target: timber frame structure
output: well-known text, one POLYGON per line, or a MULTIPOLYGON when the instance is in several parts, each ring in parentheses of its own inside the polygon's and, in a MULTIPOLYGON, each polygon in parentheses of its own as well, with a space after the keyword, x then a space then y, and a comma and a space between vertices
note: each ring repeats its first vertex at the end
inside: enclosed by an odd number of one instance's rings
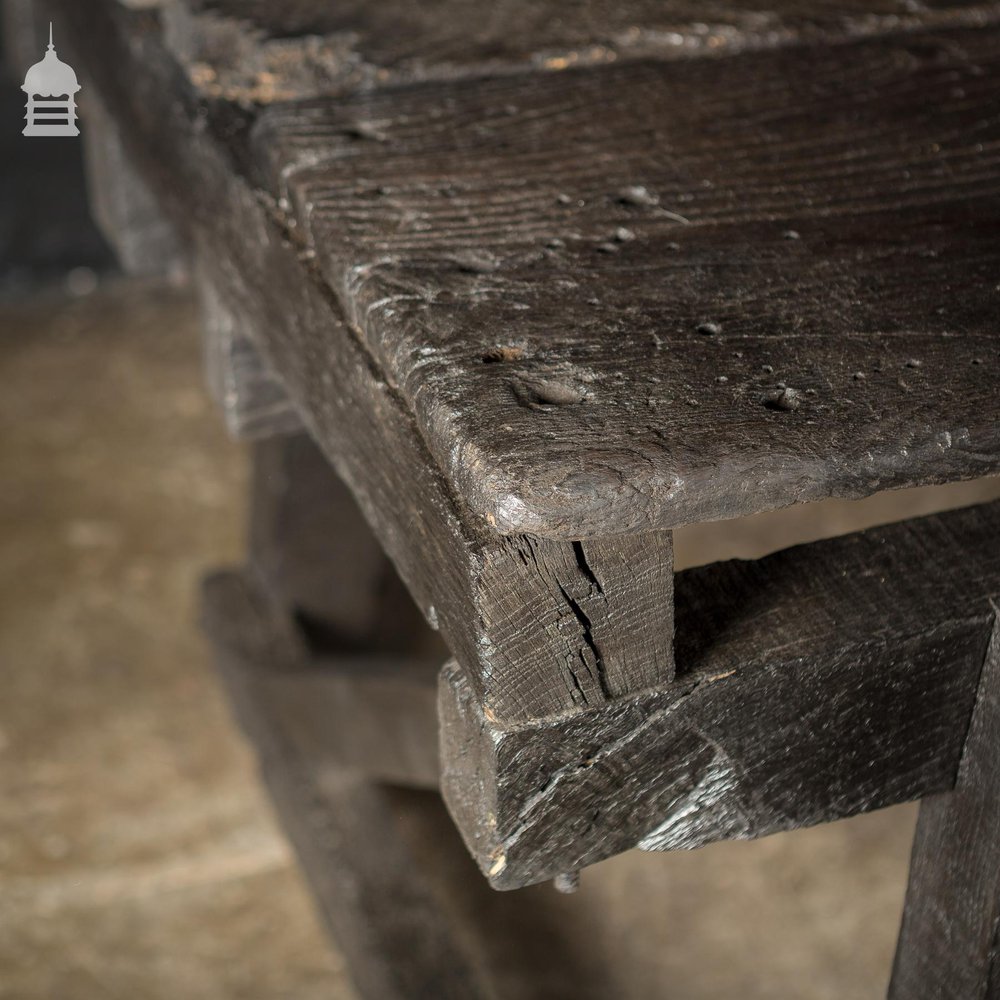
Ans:
POLYGON ((1000 259, 1000 4, 928 3, 901 15, 892 2, 778 3, 763 21, 722 5, 707 28, 689 2, 593 4, 579 26, 558 18, 558 3, 502 0, 508 30, 495 37, 468 5, 267 3, 244 0, 171 0, 138 8, 117 0, 50 0, 84 83, 94 198, 105 229, 137 271, 184 259, 203 295, 209 380, 233 433, 253 440, 255 470, 248 564, 206 580, 203 617, 240 718, 260 753, 263 773, 363 996, 375 998, 601 995, 599 969, 551 967, 537 894, 490 894, 555 879, 568 888, 583 867, 630 848, 667 850, 759 836, 923 798, 891 994, 896 1000, 1000 998, 1000 789, 996 780, 1000 733, 1000 502, 942 514, 776 553, 674 573, 671 529, 801 502, 1000 473, 998 274, 1000 259), (472 885, 449 859, 453 823, 485 877, 472 885), (504 964, 512 946, 525 958, 516 971, 504 964))

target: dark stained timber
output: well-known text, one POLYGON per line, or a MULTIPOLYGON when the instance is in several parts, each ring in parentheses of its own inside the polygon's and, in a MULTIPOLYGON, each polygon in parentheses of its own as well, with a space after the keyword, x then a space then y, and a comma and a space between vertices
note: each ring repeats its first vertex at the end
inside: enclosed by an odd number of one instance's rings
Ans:
MULTIPOLYGON (((90 68, 135 143, 134 153, 176 216, 187 222, 199 259, 216 261, 214 279, 241 330, 252 336, 265 362, 279 375, 313 436, 323 447, 428 620, 438 625, 489 709, 498 718, 535 718, 652 685, 672 676, 672 563, 668 530, 581 542, 501 536, 473 514, 441 475, 399 393, 374 364, 307 255, 300 253, 256 192, 233 172, 233 151, 204 132, 196 95, 188 94, 190 105, 164 95, 185 91, 179 68, 159 42, 155 19, 109 9, 97 1, 65 9, 65 16, 104 53, 90 68), (131 67, 138 82, 125 93, 119 86, 121 69, 109 73, 110 65, 131 67), (548 604, 536 615, 525 615, 524 609, 544 596, 548 604), (644 615, 645 607, 662 608, 659 615, 644 615), (595 634, 604 645, 594 651, 595 634)), ((222 115, 226 127, 239 136, 240 121, 222 115)))
MULTIPOLYGON (((585 0, 569 8, 558 0, 495 0, 487 6, 468 0, 439 0, 431 5, 414 0, 343 0, 335 5, 323 0, 188 0, 188 9, 207 16, 193 19, 203 38, 187 42, 182 50, 188 58, 209 58, 224 70, 216 85, 236 82, 226 71, 236 71, 232 39, 241 33, 265 59, 269 54, 286 73, 281 83, 295 82, 300 88, 325 86, 327 92, 430 79, 444 79, 460 84, 469 77, 529 70, 548 71, 641 59, 680 59, 725 55, 798 43, 833 44, 849 39, 888 33, 987 24, 997 19, 992 5, 956 0, 933 0, 905 7, 896 0, 784 0, 766 5, 692 0, 585 0), (303 46, 301 60, 312 74, 289 72, 288 58, 278 62, 281 47, 304 36, 322 36, 322 45, 303 46)), ((246 60, 247 48, 236 46, 236 52, 246 60)), ((244 64, 241 75, 251 78, 244 64)))
MULTIPOLYGON (((437 794, 384 786, 370 780, 385 766, 414 764, 402 751, 434 755, 432 687, 414 701, 413 683, 398 668, 385 687, 395 686, 399 702, 410 698, 409 712, 383 714, 377 733, 368 732, 365 750, 382 734, 385 745, 355 760, 331 755, 339 741, 332 728, 347 725, 346 739, 360 735, 333 675, 345 665, 330 659, 290 667, 284 633, 253 599, 253 578, 236 572, 216 574, 206 582, 202 614, 216 649, 218 664, 239 719, 255 748, 280 819, 297 852, 321 910, 348 965, 355 988, 364 1000, 414 1000, 425 997, 446 1000, 599 1000, 616 995, 614 975, 582 945, 588 939, 582 916, 548 887, 513 896, 493 893, 475 870, 437 794), (406 742, 425 724, 428 740, 419 746, 406 742)), ((358 672, 356 694, 370 688, 371 679, 358 672)), ((412 782, 412 773, 380 775, 412 782)), ((377 674, 377 662, 366 665, 377 674)))
POLYGON ((210 262, 202 260, 193 267, 201 311, 205 382, 221 412, 228 430, 234 438, 251 440, 301 431, 301 422, 293 404, 279 381, 262 360, 252 341, 240 329, 232 310, 224 300, 211 276, 213 269, 210 262))
MULTIPOLYGON (((271 89, 232 90, 212 81, 212 54, 161 41, 155 20, 118 14, 121 36, 145 38, 145 72, 159 83, 147 97, 120 94, 116 117, 147 150, 171 137, 197 136, 202 152, 175 141, 148 168, 178 199, 186 224, 210 238, 220 259, 245 256, 264 219, 314 281, 324 280, 368 364, 405 411, 433 466, 476 521, 499 531, 571 540, 663 528, 825 497, 987 474, 1000 468, 1000 432, 992 389, 1000 363, 996 323, 998 179, 996 106, 1000 37, 996 5, 946 5, 894 21, 874 7, 865 30, 858 6, 845 3, 810 18, 804 5, 792 5, 771 42, 724 58, 652 58, 500 75, 380 86, 381 76, 314 83, 306 100, 239 49, 271 89), (252 201, 228 220, 207 203, 214 186, 205 151, 228 162, 228 200, 242 192, 252 201), (168 110, 165 94, 183 94, 186 102, 168 110)), ((333 381, 307 393, 281 346, 285 323, 263 326, 253 335, 329 453, 344 461, 344 444, 327 425, 338 359, 349 353, 342 328, 301 309, 298 360, 327 361, 333 381)), ((95 0, 71 5, 83 25, 95 0)), ((289 297, 276 268, 270 283, 289 297)))
POLYGON ((996 621, 954 791, 929 797, 921 803, 911 862, 910 880, 890 992, 890 1000, 996 1000, 1000 995, 1000 792, 1000 633, 996 621))
POLYGON ((768 834, 942 792, 923 807, 894 983, 895 997, 996 997, 999 991, 992 740, 996 726, 995 594, 1000 593, 1000 504, 983 506, 786 551, 755 563, 717 564, 672 578, 672 527, 818 499, 984 475, 999 471, 1000 3, 785 2, 766 12, 677 0, 563 5, 500 0, 491 19, 463 0, 428 5, 194 0, 140 13, 107 0, 52 0, 107 112, 122 163, 152 192, 203 268, 229 329, 253 345, 249 384, 273 394, 289 424, 256 423, 261 434, 290 427, 293 410, 352 494, 373 534, 332 535, 358 519, 306 437, 259 444, 250 573, 215 578, 207 600, 225 671, 283 816, 366 996, 495 996, 495 973, 532 928, 500 941, 456 911, 437 909, 467 878, 423 851, 441 810, 373 787, 355 772, 420 784, 436 779, 427 671, 407 658, 346 662, 348 645, 368 646, 384 622, 382 545, 424 615, 456 656, 438 679, 442 791, 468 847, 497 889, 553 879, 570 888, 580 867, 635 846, 658 851, 768 834), (416 941, 408 960, 394 969, 379 959, 416 941), (392 739, 371 739, 377 720, 394 720, 392 739), (355 565, 358 592, 337 572, 355 565))
POLYGON ((537 723, 505 726, 487 719, 460 671, 451 665, 441 676, 442 791, 468 846, 496 888, 513 888, 556 876, 636 846, 653 850, 697 847, 721 839, 745 839, 847 816, 952 788, 992 626, 991 594, 1000 592, 1000 504, 990 504, 791 549, 752 563, 735 561, 680 573, 677 580, 677 681, 621 700, 598 711, 572 713, 537 723))
POLYGON ((277 615, 296 620, 312 637, 314 644, 341 653, 354 650, 424 656, 439 663, 446 649, 422 619, 347 488, 308 435, 301 433, 256 442, 253 449, 250 522, 248 543, 250 570, 277 615))
POLYGON ((238 683, 240 704, 248 700, 266 705, 271 726, 279 728, 287 745, 319 773, 346 768, 373 780, 414 787, 437 788, 439 781, 435 698, 438 664, 418 656, 391 655, 375 650, 315 650, 307 644, 291 619, 266 596, 255 574, 247 570, 218 572, 204 582, 203 625, 217 647, 242 666, 231 678, 231 685, 238 683))
POLYGON ((309 249, 380 368, 401 393, 438 464, 472 509, 500 531, 575 539, 729 517, 808 500, 988 474, 1000 467, 1000 426, 994 389, 1000 369, 997 274, 1000 263, 1000 119, 1000 31, 990 28, 893 35, 836 45, 790 46, 728 58, 625 63, 563 72, 404 87, 335 101, 320 98, 266 108, 253 126, 251 149, 260 180, 309 249))

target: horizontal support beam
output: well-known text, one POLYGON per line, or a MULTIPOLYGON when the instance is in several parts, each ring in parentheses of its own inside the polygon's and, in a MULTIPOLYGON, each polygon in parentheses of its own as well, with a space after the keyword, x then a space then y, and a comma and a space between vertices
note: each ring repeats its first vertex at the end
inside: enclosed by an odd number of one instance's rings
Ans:
POLYGON ((603 707, 533 724, 505 725, 488 717, 460 670, 449 665, 441 676, 442 785, 447 804, 476 860, 496 888, 514 888, 554 877, 634 847, 655 850, 697 847, 720 839, 747 839, 856 814, 953 787, 994 617, 989 596, 1000 591, 1000 502, 790 549, 758 561, 724 563, 680 573, 676 582, 678 680, 603 707))
POLYGON ((214 279, 212 261, 198 260, 193 268, 201 309, 204 369, 207 386, 222 414, 228 431, 235 439, 254 440, 293 433, 302 429, 301 420, 279 380, 263 361, 250 339, 245 335, 214 279))
POLYGON ((238 570, 216 572, 205 580, 202 607, 203 626, 217 648, 229 658, 226 680, 244 728, 252 735, 254 726, 240 706, 266 704, 270 727, 318 772, 347 769, 374 780, 415 787, 436 788, 439 782, 435 704, 437 663, 421 659, 375 655, 313 655, 291 620, 270 600, 252 572, 238 570))
POLYGON ((307 434, 293 434, 258 440, 252 448, 251 503, 248 544, 248 566, 273 605, 277 619, 293 618, 310 631, 316 646, 321 633, 324 647, 342 653, 353 649, 370 657, 381 654, 440 663, 448 653, 442 640, 428 625, 406 591, 348 489, 307 434))

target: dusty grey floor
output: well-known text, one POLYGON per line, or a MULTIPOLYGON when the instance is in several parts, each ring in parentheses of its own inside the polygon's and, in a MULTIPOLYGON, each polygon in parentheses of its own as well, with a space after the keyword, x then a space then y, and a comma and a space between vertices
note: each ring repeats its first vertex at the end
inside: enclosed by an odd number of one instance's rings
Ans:
MULTIPOLYGON (((201 388, 195 317, 185 293, 154 285, 117 284, 76 300, 56 296, 0 310, 0 997, 12 1000, 351 998, 342 960, 318 927, 308 895, 256 782, 250 755, 230 721, 193 620, 193 594, 202 569, 239 558, 242 530, 244 455, 226 437, 201 388)), ((627 855, 588 871, 573 904, 585 909, 591 951, 629 966, 622 997, 679 1000, 873 1000, 884 993, 901 904, 914 809, 903 807, 844 823, 764 840, 669 856, 627 855)), ((688 564, 734 552, 747 555, 797 540, 942 505, 940 494, 919 493, 858 508, 837 503, 790 519, 769 517, 742 526, 694 530, 677 539, 681 559, 688 564)), ((996 483, 961 488, 943 501, 952 505, 1000 493, 996 483)))

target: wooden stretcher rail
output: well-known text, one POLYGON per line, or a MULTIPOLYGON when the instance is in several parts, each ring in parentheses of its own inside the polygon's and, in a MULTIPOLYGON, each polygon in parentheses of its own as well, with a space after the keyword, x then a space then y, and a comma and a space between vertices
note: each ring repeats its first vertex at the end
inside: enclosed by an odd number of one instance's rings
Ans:
MULTIPOLYGON (((451 662, 439 676, 439 702, 443 792, 468 846, 495 888, 512 888, 548 879, 634 847, 650 850, 693 848, 721 839, 746 839, 859 813, 953 788, 995 616, 991 595, 1000 594, 1000 503, 991 503, 790 549, 755 562, 733 561, 678 573, 678 662, 684 667, 677 681, 595 708, 510 727, 487 718, 459 667, 451 662)), ((358 767, 411 784, 429 785, 434 748, 435 721, 425 674, 395 663, 395 673, 365 679, 321 658, 309 664, 265 602, 255 601, 245 576, 219 577, 210 632, 220 647, 238 653, 257 696, 315 765, 358 767), (366 759, 350 746, 358 703, 383 714, 384 742, 366 759)))
POLYGON ((615 701, 606 708, 513 727, 489 720, 454 664, 441 673, 440 699, 444 796, 468 846, 496 888, 513 888, 553 877, 634 847, 655 850, 697 847, 721 839, 745 839, 841 818, 952 788, 995 618, 991 596, 1000 593, 1000 503, 992 503, 790 549, 759 561, 722 563, 678 574, 677 682, 615 701))
POLYGON ((219 652, 224 651, 230 663, 240 665, 239 686, 244 698, 266 706, 270 727, 281 733, 281 738, 317 774, 346 769, 356 771, 370 780, 433 790, 439 786, 436 693, 437 664, 419 657, 344 650, 313 653, 285 609, 275 605, 251 570, 218 572, 204 581, 203 625, 219 652))

